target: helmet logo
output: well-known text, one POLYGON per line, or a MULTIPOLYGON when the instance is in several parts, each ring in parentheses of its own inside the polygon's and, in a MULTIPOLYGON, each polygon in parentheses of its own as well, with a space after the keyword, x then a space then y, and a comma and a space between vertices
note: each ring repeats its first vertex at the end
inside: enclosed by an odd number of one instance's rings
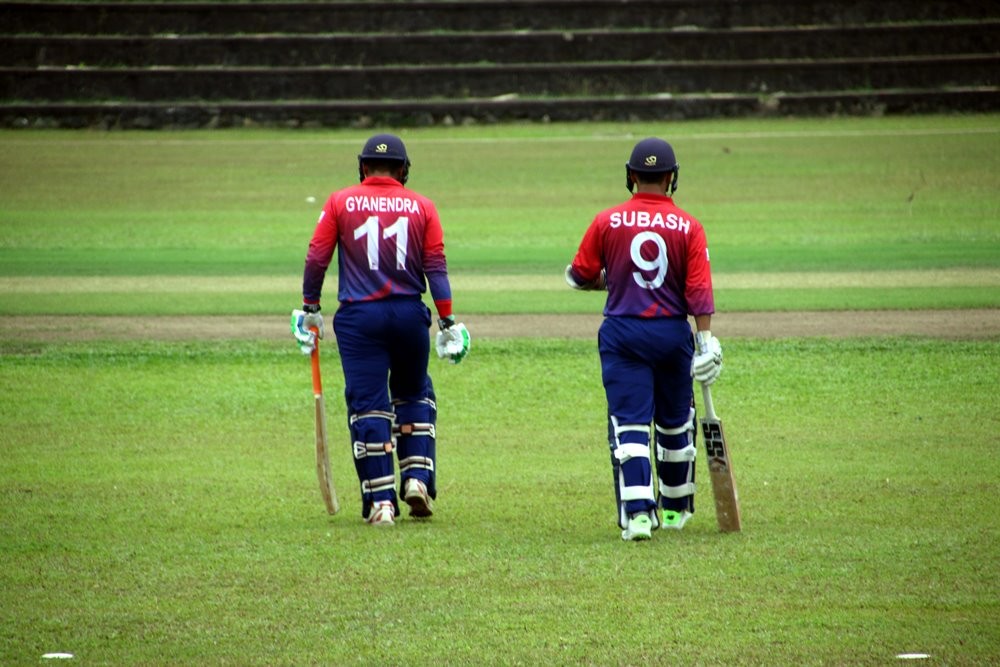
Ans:
POLYGON ((645 158, 644 163, 646 167, 652 167, 656 166, 657 160, 656 155, 650 155, 645 158))
POLYGON ((374 149, 376 153, 387 153, 388 151, 388 145, 385 143, 380 143, 374 149))

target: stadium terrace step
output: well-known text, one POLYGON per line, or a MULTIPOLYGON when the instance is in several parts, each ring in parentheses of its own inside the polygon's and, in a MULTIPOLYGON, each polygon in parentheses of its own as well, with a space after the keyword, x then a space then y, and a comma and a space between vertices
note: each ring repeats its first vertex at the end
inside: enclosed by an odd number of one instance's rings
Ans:
POLYGON ((146 103, 124 102, 0 104, 0 124, 5 127, 45 127, 123 129, 248 127, 257 125, 296 128, 447 125, 523 121, 622 121, 627 122, 705 118, 791 115, 810 116, 834 114, 877 115, 900 113, 941 113, 961 109, 971 112, 995 111, 1000 105, 1000 91, 992 87, 970 87, 930 92, 924 89, 760 95, 708 94, 611 98, 599 97, 530 99, 511 97, 492 99, 373 101, 369 100, 258 102, 187 103, 155 102, 146 103))
POLYGON ((20 67, 144 67, 153 64, 163 67, 228 66, 259 67, 371 66, 420 64, 425 65, 486 62, 502 64, 523 63, 693 61, 788 59, 847 57, 858 58, 985 53, 997 51, 1000 20, 912 24, 714 29, 666 29, 622 31, 604 30, 576 30, 434 34, 393 34, 255 35, 140 36, 0 35, 0 47, 5 65, 20 67))
POLYGON ((543 63, 539 64, 384 67, 276 68, 160 68, 66 69, 0 68, 0 98, 41 101, 118 99, 140 101, 192 101, 322 99, 417 99, 483 97, 514 94, 525 96, 643 95, 669 93, 729 92, 734 93, 805 92, 912 87, 934 88, 996 84, 1000 55, 970 55, 902 57, 877 60, 863 59, 732 61, 653 63, 543 63))
POLYGON ((402 33, 453 31, 489 31, 671 28, 678 26, 697 26, 703 28, 728 28, 744 26, 857 25, 877 23, 996 19, 995 3, 978 0, 950 0, 936 3, 907 0, 676 0, 434 0, 401 2, 389 1, 320 2, 0 2, 5 34, 155 35, 159 34, 402 33))
POLYGON ((311 2, 0 2, 0 114, 6 127, 211 127, 256 124, 298 127, 444 124, 520 120, 668 119, 770 114, 903 113, 910 111, 995 111, 1000 109, 1000 3, 964 0, 935 3, 892 0, 439 0, 311 2))

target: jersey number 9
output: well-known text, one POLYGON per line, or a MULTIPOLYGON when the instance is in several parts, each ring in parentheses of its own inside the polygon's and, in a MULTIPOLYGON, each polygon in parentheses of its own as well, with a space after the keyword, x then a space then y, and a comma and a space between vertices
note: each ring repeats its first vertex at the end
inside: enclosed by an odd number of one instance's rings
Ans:
POLYGON ((640 271, 634 271, 631 275, 639 287, 650 290, 659 288, 664 282, 668 267, 667 251, 665 242, 662 237, 653 232, 646 231, 638 234, 633 238, 630 249, 632 261, 640 271), (656 247, 656 255, 651 259, 645 259, 642 254, 642 247, 647 242, 652 242, 656 247), (650 279, 646 279, 641 271, 649 272, 656 271, 655 276, 650 279))

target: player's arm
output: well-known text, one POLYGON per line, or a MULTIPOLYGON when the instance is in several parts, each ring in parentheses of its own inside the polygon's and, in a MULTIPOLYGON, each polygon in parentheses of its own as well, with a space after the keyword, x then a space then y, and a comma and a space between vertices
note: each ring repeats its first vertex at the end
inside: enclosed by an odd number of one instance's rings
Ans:
POLYGON ((714 299, 708 250, 704 230, 699 224, 692 229, 692 235, 688 247, 688 270, 685 294, 689 309, 695 320, 696 332, 696 349, 692 361, 692 376, 699 382, 707 386, 715 381, 721 372, 723 355, 721 345, 718 340, 711 332, 714 299))
POLYGON ((435 338, 435 348, 439 358, 447 359, 452 363, 458 363, 467 356, 471 347, 471 336, 464 323, 456 322, 452 309, 452 296, 443 241, 443 229, 433 205, 428 203, 424 206, 427 217, 424 233, 423 255, 422 260, 428 285, 438 316, 439 330, 435 338))
POLYGON ((293 309, 291 316, 291 330, 303 354, 310 354, 315 346, 316 337, 324 338, 324 324, 320 309, 320 301, 325 275, 332 258, 337 239, 335 217, 332 212, 332 203, 328 202, 321 213, 307 251, 303 276, 303 304, 301 309, 293 309))
POLYGON ((439 320, 453 319, 452 306, 452 294, 447 269, 447 262, 444 249, 443 230, 441 223, 435 208, 429 202, 425 202, 424 207, 426 218, 424 229, 421 263, 438 316, 439 320))
POLYGON ((303 278, 303 304, 311 309, 319 310, 323 285, 327 271, 337 244, 337 235, 336 218, 331 200, 326 205, 321 213, 309 245, 306 257, 303 278))
POLYGON ((703 227, 699 224, 692 225, 691 236, 688 242, 687 251, 687 271, 684 296, 688 306, 689 314, 694 315, 699 331, 704 327, 698 325, 698 316, 709 316, 707 320, 701 320, 708 325, 703 328, 710 329, 711 316, 714 312, 714 298, 708 249, 703 227))
POLYGON ((606 290, 606 271, 601 258, 601 247, 599 229, 596 218, 584 235, 576 255, 571 264, 567 265, 564 274, 567 284, 574 289, 585 290, 606 290))

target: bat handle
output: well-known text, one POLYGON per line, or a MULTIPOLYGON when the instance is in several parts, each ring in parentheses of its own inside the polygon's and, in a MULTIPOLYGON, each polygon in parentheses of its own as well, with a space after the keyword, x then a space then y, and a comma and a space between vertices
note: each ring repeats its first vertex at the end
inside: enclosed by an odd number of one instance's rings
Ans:
POLYGON ((715 412, 711 394, 710 386, 707 384, 701 383, 703 401, 703 405, 705 412, 705 416, 709 419, 714 420, 718 418, 715 412))
MULTIPOLYGON (((717 419, 712 400, 710 388, 708 384, 701 383, 704 408, 706 417, 710 419, 717 419)), ((704 353, 706 348, 705 345, 705 337, 708 334, 704 334, 699 330, 694 337, 695 345, 699 353, 704 353)))
POLYGON ((310 355, 311 359, 312 381, 314 395, 318 397, 323 395, 320 367, 319 338, 318 328, 313 327, 309 330, 315 334, 314 347, 310 355))

